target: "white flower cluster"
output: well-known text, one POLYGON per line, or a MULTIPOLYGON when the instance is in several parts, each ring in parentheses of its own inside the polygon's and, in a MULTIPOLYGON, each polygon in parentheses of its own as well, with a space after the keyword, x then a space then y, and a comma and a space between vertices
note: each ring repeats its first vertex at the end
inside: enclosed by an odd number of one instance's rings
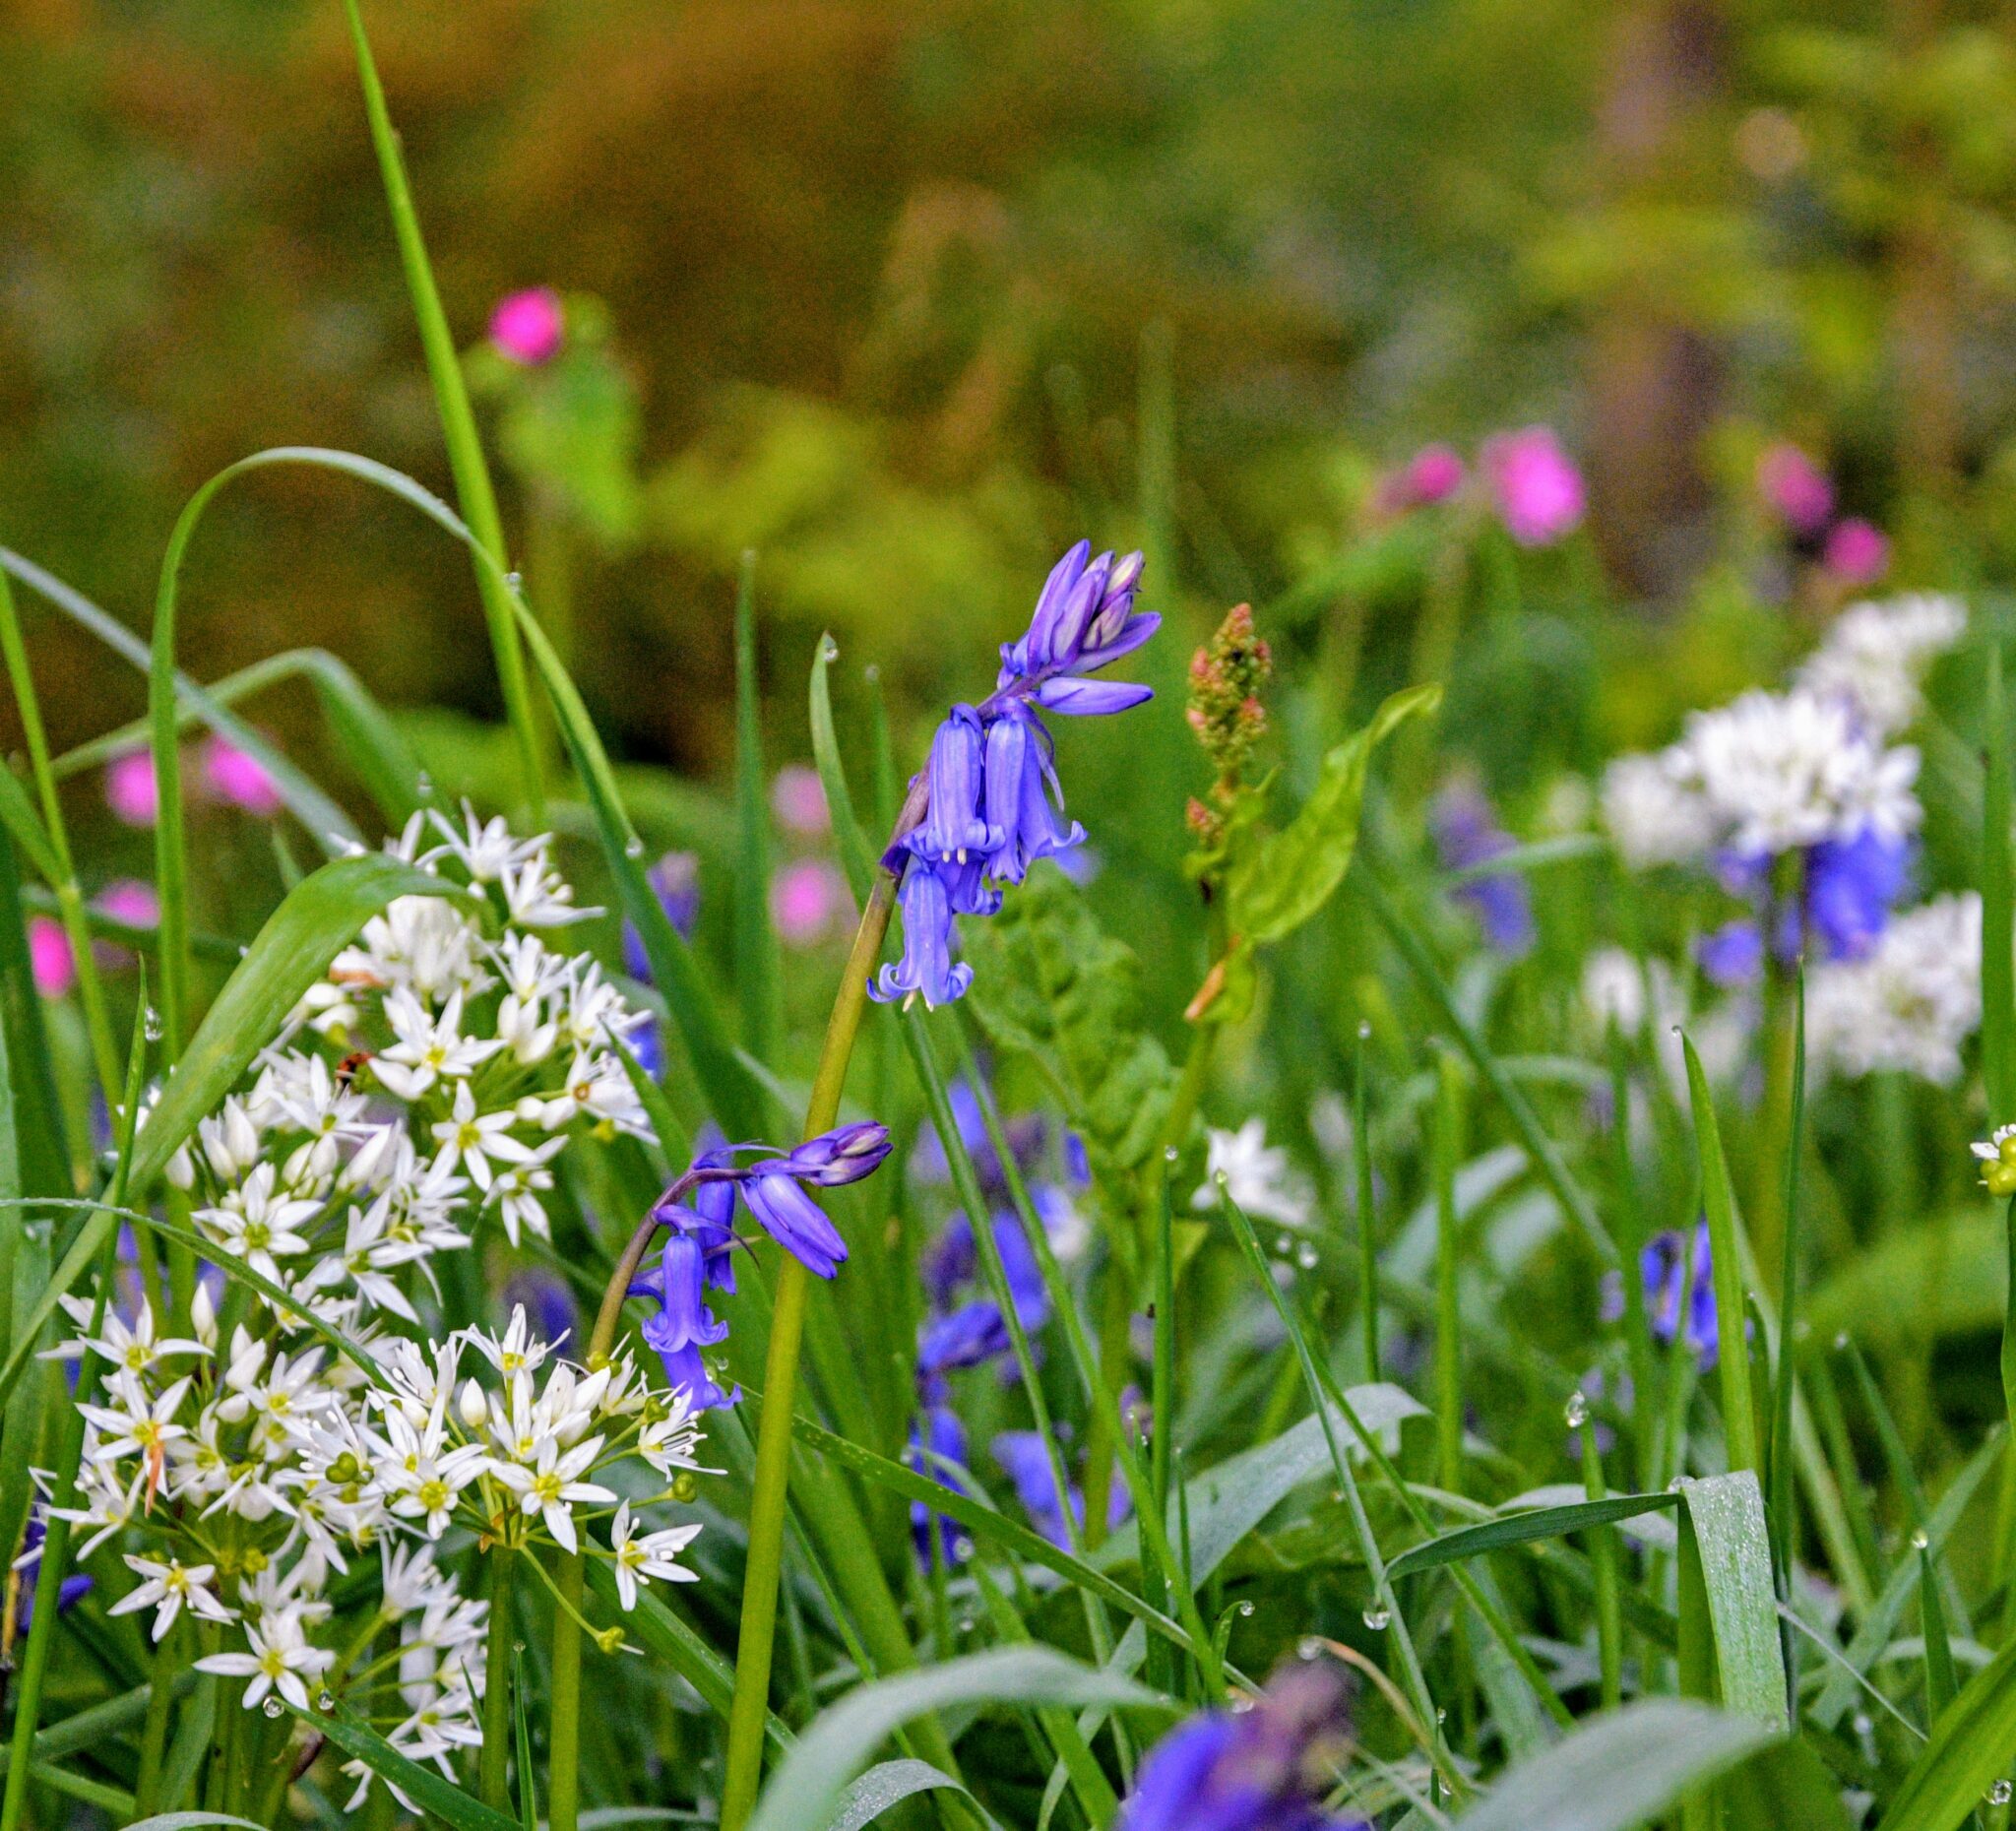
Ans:
POLYGON ((499 820, 458 831, 438 816, 416 817, 387 852, 475 893, 468 899, 403 896, 372 919, 301 1002, 279 1042, 262 1054, 254 1086, 228 1101, 169 1166, 169 1180, 199 1196, 193 1218, 207 1238, 282 1288, 331 1328, 356 1329, 374 1309, 415 1320, 395 1272, 469 1243, 462 1216, 494 1212, 513 1245, 526 1231, 545 1237, 553 1160, 577 1130, 646 1135, 649 1124, 618 1049, 646 1023, 589 958, 553 952, 535 930, 580 919, 568 888, 551 869, 546 839, 514 840, 499 820))
POLYGON ((1807 977, 1807 1047, 1814 1071, 1852 1078, 1882 1070, 1903 1070, 1940 1085, 1953 1085, 1962 1072, 1961 1046, 1981 1023, 1983 1003, 1979 970, 1983 913, 1979 896, 1970 892, 1938 898, 1893 918, 1866 957, 1817 966, 1807 977))
POLYGON ((1915 718, 1921 707, 1920 677, 1932 657, 1958 640, 1965 627, 1965 607, 1951 598, 1912 597, 1855 605, 1840 617, 1785 693, 1752 690, 1718 710, 1691 715, 1684 736, 1662 752, 1618 757, 1606 772, 1602 794, 1605 822, 1626 861, 1635 866, 1704 860, 1721 849, 1746 856, 1773 854, 1871 832, 1893 840, 1916 830, 1922 814, 1914 791, 1920 760, 1915 748, 1886 741, 1915 718))
MULTIPOLYGON (((145 1300, 129 1325, 108 1312, 101 1333, 54 1352, 109 1363, 100 1403, 87 1405, 79 1506, 63 1514, 89 1533, 80 1557, 121 1533, 143 1535, 146 1548, 125 1557, 141 1581, 111 1611, 153 1610, 157 1642, 182 1613, 242 1635, 243 1644, 197 1659, 197 1669, 246 1680, 242 1702, 275 1716, 343 1689, 375 1700, 380 1673, 397 1689, 398 1711, 378 1716, 386 1738, 412 1758, 447 1764, 454 1747, 479 1741, 487 1604, 471 1600, 435 1562, 437 1543, 457 1524, 507 1548, 549 1544, 571 1552, 584 1547, 576 1509, 614 1510, 609 1550, 587 1541, 589 1554, 609 1558, 626 1610, 642 1581, 692 1579, 675 1559, 701 1529, 694 1525, 637 1534, 628 1504, 598 1479, 618 1461, 635 1457, 666 1484, 657 1499, 688 1496, 699 1428, 683 1395, 650 1392, 626 1355, 589 1372, 531 1335, 521 1306, 501 1338, 470 1328, 426 1348, 400 1336, 348 1357, 318 1346, 291 1353, 237 1324, 224 1354, 206 1287, 195 1304, 191 1338, 162 1339, 145 1300), (335 1629, 330 1578, 375 1547, 381 1564, 378 1600, 335 1629), (495 1373, 495 1391, 461 1373, 470 1350, 495 1373), (397 1644, 374 1651, 382 1630, 397 1628, 397 1644)), ((66 1296, 68 1310, 89 1325, 90 1303, 66 1296)))
POLYGON ((1830 626, 1823 641, 1796 672, 1796 684, 1815 697, 1843 702, 1865 728, 1881 736, 1904 730, 1922 711, 1922 678, 1931 661, 1960 642, 1968 623, 1965 603, 1951 596, 1913 593, 1882 601, 1861 601, 1845 608, 1830 626))

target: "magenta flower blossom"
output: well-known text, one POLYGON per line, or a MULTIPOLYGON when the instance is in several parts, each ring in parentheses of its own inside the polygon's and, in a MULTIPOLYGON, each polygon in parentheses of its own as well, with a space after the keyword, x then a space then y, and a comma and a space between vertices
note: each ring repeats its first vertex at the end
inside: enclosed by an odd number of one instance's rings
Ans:
POLYGON ((792 948, 808 948, 825 939, 834 927, 837 916, 847 908, 848 890, 841 872, 829 859, 799 859, 785 866, 773 879, 770 889, 771 916, 782 939, 792 948))
POLYGON ((104 773, 104 793, 107 804, 117 819, 131 827, 152 827, 158 818, 158 795, 152 752, 140 751, 116 757, 107 764, 104 773))
POLYGON ((1463 460, 1452 447, 1437 442, 1421 449, 1412 459, 1382 478, 1373 495, 1374 511, 1382 515, 1397 515, 1418 507, 1429 506, 1450 498, 1462 487, 1467 474, 1463 460))
POLYGON ((1858 518, 1847 518, 1835 524, 1827 537, 1821 562, 1825 570, 1841 583, 1851 587, 1868 586, 1881 579, 1889 569, 1891 552, 1889 539, 1868 521, 1858 518))
POLYGON ((75 982, 76 966, 69 940, 60 924, 52 916, 34 916, 26 924, 32 977, 39 992, 45 997, 56 998, 65 995, 75 982))
POLYGON ((514 291, 499 301, 493 311, 489 328, 490 341, 501 354, 520 365, 535 366, 548 362, 561 348, 564 333, 564 318, 560 297, 552 288, 540 286, 514 291))
POLYGON ((1787 441, 1769 446, 1759 457, 1756 470, 1756 487, 1765 504, 1796 534, 1807 537, 1819 535, 1834 514, 1835 494, 1831 480, 1801 448, 1787 441))
POLYGON ((1525 547, 1552 545, 1576 528, 1583 519, 1587 504, 1583 477, 1549 427, 1538 425, 1491 437, 1480 451, 1480 466, 1489 485, 1499 516, 1514 540, 1525 547))
POLYGON ((773 811, 780 824, 788 831, 801 838, 816 839, 830 832, 831 822, 823 785, 815 769, 802 763, 782 767, 773 781, 771 798, 773 811))
POLYGON ((283 801, 273 778, 257 759, 220 735, 214 734, 206 740, 203 752, 203 774, 208 787, 218 797, 249 813, 265 818, 279 811, 283 801))

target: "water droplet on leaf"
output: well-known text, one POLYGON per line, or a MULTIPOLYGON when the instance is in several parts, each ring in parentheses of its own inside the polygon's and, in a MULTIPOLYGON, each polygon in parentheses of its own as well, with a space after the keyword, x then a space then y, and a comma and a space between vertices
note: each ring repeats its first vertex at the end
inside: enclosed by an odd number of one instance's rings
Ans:
POLYGON ((1375 1632, 1384 1631, 1391 1623, 1391 1611, 1383 1607, 1375 1606, 1364 1610, 1362 1618, 1366 1627, 1375 1632))
POLYGON ((164 1034, 164 1025, 159 1013, 151 1003, 145 1010, 143 1024, 144 1034, 147 1040, 158 1042, 164 1034))
POLYGON ((1372 1034, 1372 1027, 1369 1020, 1361 1019, 1357 1027, 1357 1036, 1360 1041, 1369 1041, 1372 1034))
POLYGON ((276 1695, 269 1694, 262 1706, 263 1714, 270 1719, 277 1719, 282 1715, 284 1708, 280 1698, 276 1695))
POLYGON ((822 639, 820 650, 821 658, 830 664, 838 659, 840 652, 837 642, 829 635, 822 639))
POLYGON ((2005 1805, 2011 1802, 2012 1797, 2016 1797, 2016 1790, 2008 1779, 1999 1779, 1992 1784, 1986 1796, 1986 1802, 1992 1805, 2005 1805))
POLYGON ((514 592, 522 591, 523 577, 521 572, 514 570, 506 573, 506 584, 514 592))
POLYGON ((1314 1636, 1305 1636, 1297 1643, 1297 1657, 1306 1662, 1316 1660, 1322 1653, 1324 1649, 1322 1641, 1314 1636))
POLYGON ((1296 1251, 1296 1264, 1305 1271, 1315 1270, 1319 1262, 1319 1253, 1312 1243, 1304 1242, 1296 1251))
POLYGON ((1242 1618, 1250 1618, 1255 1612, 1256 1606, 1251 1601, 1244 1601, 1237 1605, 1237 1613, 1242 1618))
POLYGON ((625 855, 633 859, 640 858, 645 854, 646 848, 644 841, 639 837, 634 835, 625 842, 624 849, 625 855))
POLYGON ((1587 1422, 1589 1416, 1589 1404, 1586 1395, 1579 1390, 1570 1394, 1564 1409, 1564 1419, 1569 1428, 1579 1428, 1587 1422))
POLYGON ((337 1699, 334 1693, 327 1689, 323 1689, 317 1696, 316 1703, 318 1710, 325 1714, 333 1713, 337 1704, 337 1699))
POLYGON ((1928 1549, 1929 1542, 1927 1533, 1922 1527, 1911 1535, 1910 1543, 1915 1549, 1922 1551, 1928 1549))

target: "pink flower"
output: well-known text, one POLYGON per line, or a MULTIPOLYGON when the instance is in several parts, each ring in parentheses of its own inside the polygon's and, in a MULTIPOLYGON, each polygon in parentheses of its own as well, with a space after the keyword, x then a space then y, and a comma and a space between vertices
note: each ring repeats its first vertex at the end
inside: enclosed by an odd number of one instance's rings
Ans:
MULTIPOLYGON (((96 909, 110 917, 140 927, 155 926, 159 920, 158 899, 150 885, 134 878, 113 881, 96 899, 96 909)), ((104 969, 114 972, 130 963, 131 955, 127 949, 115 943, 97 940, 93 946, 94 959, 104 969)))
POLYGON ((158 817, 158 795, 152 752, 140 751, 115 757, 106 766, 104 774, 104 793, 108 806, 119 821, 132 827, 153 827, 158 817))
POLYGON ((490 319, 489 334, 493 346, 510 360, 530 367, 549 362, 562 347, 564 324, 560 296, 550 287, 534 287, 512 292, 498 302, 490 319))
POLYGON ((1480 452, 1480 466, 1489 484, 1501 519, 1515 542, 1530 547, 1552 545, 1579 525, 1586 510, 1586 495, 1582 477, 1550 428, 1538 425, 1488 438, 1480 452))
POLYGON ((271 816, 282 807, 282 797, 268 771, 253 756, 215 733, 206 740, 203 752, 203 770, 208 786, 220 798, 257 816, 271 816))
POLYGON ((47 916, 33 916, 28 921, 28 938, 32 976, 38 991, 46 997, 57 998, 68 992, 75 980, 75 963, 69 941, 61 925, 47 916))
POLYGON ((1803 537, 1817 536, 1833 515, 1835 497, 1832 482, 1801 448, 1787 441, 1769 446, 1759 457, 1756 472, 1756 486, 1763 500, 1791 530, 1803 537))
POLYGON ((1871 585, 1883 577, 1890 565, 1890 544, 1888 538, 1868 521, 1858 518, 1847 518, 1837 523, 1828 534, 1821 562, 1825 570, 1843 584, 1854 587, 1871 585))
POLYGON ((1373 496, 1375 512, 1392 515, 1445 501, 1462 487, 1467 474, 1462 460, 1452 447, 1439 443, 1426 446, 1405 465, 1383 477, 1373 496))
POLYGON ((772 917, 783 940, 793 948, 811 947, 826 937, 847 906, 849 893, 844 879, 836 864, 824 859, 800 859, 785 866, 772 880, 770 901, 772 917))
POLYGON ((830 817, 822 782, 814 768, 800 764, 782 767, 774 781, 771 799, 774 813, 786 830, 801 837, 816 838, 830 832, 830 817))

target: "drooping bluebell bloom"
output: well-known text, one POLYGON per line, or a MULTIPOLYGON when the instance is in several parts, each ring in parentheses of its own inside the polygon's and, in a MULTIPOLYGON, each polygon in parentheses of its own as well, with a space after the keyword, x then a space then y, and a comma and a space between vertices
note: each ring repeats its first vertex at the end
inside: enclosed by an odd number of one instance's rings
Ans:
MULTIPOLYGON (((997 1433, 990 1443, 991 1452, 1011 1483, 1033 1526, 1054 1545, 1067 1547, 1070 1541, 1062 1506, 1069 1503, 1071 1520, 1082 1528, 1085 1504, 1079 1486, 1073 1482, 1061 1503, 1048 1452, 1040 1432, 1030 1430, 1013 1430, 997 1433)), ((1124 1479, 1116 1466, 1108 1490, 1107 1531, 1116 1530, 1132 1514, 1132 1500, 1124 1479)))
POLYGON ((1691 1274, 1687 1262, 1688 1237, 1676 1229, 1656 1234, 1642 1249, 1640 1268, 1645 1290, 1648 1323, 1656 1340, 1669 1344, 1679 1341, 1707 1367, 1717 1358, 1719 1343, 1710 1237, 1705 1219, 1692 1230, 1691 1274))
POLYGON ((1065 817, 1048 735, 1038 714, 1098 715, 1122 711, 1153 696, 1150 687, 1085 677, 1139 648, 1159 628, 1160 616, 1131 609, 1144 563, 1141 554, 1093 556, 1083 540, 1052 569, 1024 638, 1003 648, 995 691, 981 706, 957 705, 935 733, 923 779, 927 798, 915 825, 898 839, 891 860, 905 872, 899 896, 905 946, 899 962, 883 967, 868 988, 880 1002, 921 994, 929 1006, 956 1000, 971 984, 971 969, 956 962, 955 915, 989 916, 999 908, 998 883, 1021 883, 1035 859, 1065 854, 1086 840, 1082 825, 1065 817))
MULTIPOLYGON (((647 881, 672 926, 684 938, 690 938, 699 909, 698 858, 690 852, 671 852, 662 855, 646 873, 647 881)), ((625 967, 631 978, 648 983, 653 978, 642 936, 627 916, 621 925, 625 967)))
MULTIPOLYGON (((972 1491, 954 1471, 965 1467, 968 1455, 968 1438, 963 1422, 947 1406, 926 1405, 919 1421, 913 1425, 906 1462, 934 1483, 964 1496, 972 1491)), ((957 1562, 958 1523, 914 1499, 911 1511, 911 1523, 918 1561, 927 1571, 931 1566, 934 1548, 939 1559, 948 1567, 957 1562)))
POLYGON ((948 1395, 944 1375, 954 1370, 976 1366, 1009 1353, 1012 1345, 1004 1316, 995 1301, 981 1297, 930 1318, 919 1327, 916 1371, 918 1394, 930 1403, 942 1403, 948 1395))
POLYGON ((889 1155, 893 1144, 887 1128, 876 1121, 856 1121, 835 1128, 796 1147, 776 1163, 760 1163, 752 1167, 749 1174, 781 1173, 824 1187, 845 1186, 870 1175, 889 1155))
POLYGON ((632 1283, 628 1295, 653 1297, 661 1308, 641 1326, 645 1341, 660 1357, 669 1388, 685 1390, 694 1409, 703 1411, 735 1404, 740 1391, 724 1392, 714 1380, 699 1350, 724 1342, 728 1332, 725 1324, 716 1320, 705 1305, 703 1288, 704 1249, 697 1236, 670 1227, 656 1270, 632 1283))
POLYGON ((1348 1690, 1342 1675, 1329 1664, 1304 1662, 1283 1668, 1242 1714, 1206 1711, 1173 1729, 1144 1759, 1118 1821, 1119 1831, 1363 1831, 1364 1820, 1346 1820, 1321 1806, 1349 1738, 1348 1690))
MULTIPOLYGON (((1460 779, 1437 795, 1429 821, 1444 869, 1463 870, 1480 865, 1514 849, 1516 841, 1498 826, 1489 801, 1476 784, 1460 779)), ((1536 930, 1528 888, 1522 876, 1510 871, 1472 878, 1453 893, 1479 916, 1487 944, 1496 951, 1516 959, 1532 949, 1536 930)))
MULTIPOLYGON (((991 1216, 991 1226, 1018 1316, 1029 1331, 1040 1328, 1049 1316, 1048 1293, 1035 1252, 1016 1211, 1001 1208, 991 1216)), ((977 1254, 971 1224, 964 1211, 956 1211, 925 1258, 922 1273, 927 1289, 940 1308, 952 1306, 962 1287, 981 1282, 977 1254)))
POLYGON ((790 1174, 771 1169, 769 1173, 753 1173, 739 1184, 743 1199, 752 1215, 771 1236, 818 1277, 831 1279, 848 1256, 847 1244, 835 1227, 790 1174))

